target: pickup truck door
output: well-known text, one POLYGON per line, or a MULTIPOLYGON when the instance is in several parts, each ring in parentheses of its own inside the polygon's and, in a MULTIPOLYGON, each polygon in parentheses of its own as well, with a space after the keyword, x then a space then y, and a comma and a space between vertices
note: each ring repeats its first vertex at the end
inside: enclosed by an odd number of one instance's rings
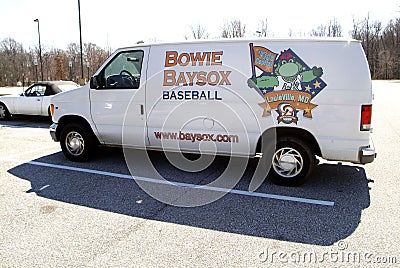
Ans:
MULTIPOLYGON (((90 93, 91 115, 103 143, 111 145, 124 145, 123 139, 123 135, 131 137, 143 137, 135 139, 139 144, 138 147, 144 146, 148 143, 147 138, 144 101, 145 95, 147 62, 149 50, 148 46, 127 50, 119 50, 112 56, 110 61, 92 78, 90 93)), ((129 144, 134 146, 131 141, 129 144)))

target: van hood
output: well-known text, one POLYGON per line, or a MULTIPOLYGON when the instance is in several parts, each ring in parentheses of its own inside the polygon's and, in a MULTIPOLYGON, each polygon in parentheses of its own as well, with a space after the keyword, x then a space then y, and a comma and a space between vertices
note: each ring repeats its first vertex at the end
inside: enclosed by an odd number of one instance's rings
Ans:
POLYGON ((83 100, 88 97, 89 93, 89 85, 84 85, 84 86, 74 89, 62 92, 53 96, 51 102, 54 103, 71 102, 75 102, 83 100))

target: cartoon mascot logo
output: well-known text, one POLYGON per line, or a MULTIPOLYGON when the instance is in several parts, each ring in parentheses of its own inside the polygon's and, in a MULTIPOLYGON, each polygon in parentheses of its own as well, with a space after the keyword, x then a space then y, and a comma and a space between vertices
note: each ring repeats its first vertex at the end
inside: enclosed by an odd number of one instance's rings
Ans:
POLYGON ((289 124, 293 123, 297 124, 298 120, 297 114, 301 109, 303 112, 303 116, 307 118, 312 118, 311 110, 318 106, 310 101, 321 92, 326 87, 326 83, 322 80, 323 70, 320 66, 311 68, 299 57, 290 49, 284 50, 279 55, 263 47, 255 46, 250 42, 250 51, 252 63, 252 77, 248 79, 248 86, 255 89, 264 99, 264 102, 259 104, 264 110, 263 116, 271 116, 271 109, 276 109, 278 124, 281 123, 289 124))

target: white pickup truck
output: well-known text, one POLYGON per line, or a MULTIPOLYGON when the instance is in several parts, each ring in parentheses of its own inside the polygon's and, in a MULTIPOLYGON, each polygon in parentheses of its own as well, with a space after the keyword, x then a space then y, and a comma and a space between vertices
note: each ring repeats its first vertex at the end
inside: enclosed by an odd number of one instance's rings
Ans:
POLYGON ((269 173, 273 182, 286 185, 299 185, 308 178, 316 162, 316 155, 326 159, 366 164, 373 161, 376 155, 371 136, 372 94, 370 72, 361 44, 357 40, 327 39, 288 40, 284 39, 237 39, 158 44, 143 44, 116 50, 93 76, 88 84, 78 89, 56 95, 52 99, 51 109, 54 123, 49 130, 54 141, 60 141, 62 150, 66 157, 73 161, 86 161, 91 158, 97 145, 120 146, 145 149, 252 157, 264 152, 266 147, 262 140, 274 145, 273 154, 264 154, 260 161, 268 161, 272 166, 269 173), (271 132, 276 139, 266 138, 271 132))

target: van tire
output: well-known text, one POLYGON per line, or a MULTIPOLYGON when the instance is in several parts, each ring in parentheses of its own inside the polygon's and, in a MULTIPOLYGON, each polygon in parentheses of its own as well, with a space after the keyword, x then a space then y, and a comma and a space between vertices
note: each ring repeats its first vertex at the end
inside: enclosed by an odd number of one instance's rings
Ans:
POLYGON ((6 120, 10 119, 10 114, 5 104, 4 104, 0 102, 0 120, 6 120))
POLYGON ((85 127, 74 123, 70 123, 65 126, 61 131, 60 139, 60 143, 63 153, 67 159, 76 162, 82 162, 89 161, 93 156, 95 152, 97 145, 96 147, 95 137, 91 131, 85 127))
POLYGON ((270 179, 274 184, 286 186, 298 186, 304 184, 310 176, 315 166, 316 162, 315 154, 309 145, 305 142, 297 138, 291 137, 281 137, 283 138, 278 138, 275 151, 272 157, 272 160, 270 172, 270 179))

